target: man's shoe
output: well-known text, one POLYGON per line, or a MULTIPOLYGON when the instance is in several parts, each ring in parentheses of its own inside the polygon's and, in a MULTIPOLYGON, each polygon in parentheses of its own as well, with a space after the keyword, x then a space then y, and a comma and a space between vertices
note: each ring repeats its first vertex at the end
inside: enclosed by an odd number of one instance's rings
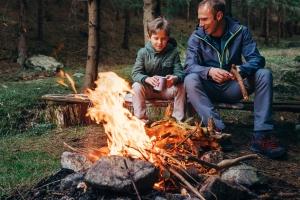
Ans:
POLYGON ((250 149, 255 152, 266 156, 272 159, 274 159, 282 157, 286 152, 285 148, 280 145, 278 141, 275 137, 268 134, 269 135, 266 135, 262 134, 264 135, 254 136, 253 137, 251 143, 250 149))

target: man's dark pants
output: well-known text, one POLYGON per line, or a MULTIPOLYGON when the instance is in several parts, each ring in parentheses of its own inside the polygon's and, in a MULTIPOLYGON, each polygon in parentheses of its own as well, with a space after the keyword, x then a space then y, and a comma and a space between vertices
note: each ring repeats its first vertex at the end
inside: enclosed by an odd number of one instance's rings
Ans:
MULTIPOLYGON (((242 99, 242 94, 239 86, 237 81, 229 81, 223 84, 219 84, 215 82, 210 80, 206 80, 202 79, 198 74, 194 73, 187 75, 184 82, 188 100, 192 105, 205 125, 207 125, 208 118, 211 117, 213 118, 218 129, 223 130, 225 126, 213 104, 214 102, 235 103, 242 99)), ((267 69, 259 69, 254 76, 244 79, 244 83, 249 93, 254 92, 255 95, 254 100, 254 131, 264 131, 273 130, 272 117, 272 111, 273 85, 273 80, 271 71, 267 69)))

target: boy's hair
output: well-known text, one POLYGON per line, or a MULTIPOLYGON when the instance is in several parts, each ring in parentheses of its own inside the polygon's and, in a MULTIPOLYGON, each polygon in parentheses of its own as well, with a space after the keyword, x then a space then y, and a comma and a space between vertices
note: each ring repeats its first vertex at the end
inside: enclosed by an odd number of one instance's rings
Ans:
POLYGON ((168 21, 163 17, 159 17, 155 19, 148 23, 147 28, 149 36, 151 37, 151 35, 156 33, 160 30, 164 30, 169 37, 170 33, 170 30, 168 21))
POLYGON ((212 11, 214 15, 219 11, 223 12, 223 14, 225 14, 226 4, 224 0, 205 0, 201 1, 198 5, 198 9, 203 6, 207 4, 211 9, 212 7, 212 11))

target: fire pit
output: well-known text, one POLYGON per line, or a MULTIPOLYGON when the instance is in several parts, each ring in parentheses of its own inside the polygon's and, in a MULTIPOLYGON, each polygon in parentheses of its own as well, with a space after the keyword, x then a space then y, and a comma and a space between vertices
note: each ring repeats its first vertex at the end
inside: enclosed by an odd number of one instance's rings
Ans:
POLYGON ((228 138, 230 134, 220 134, 215 131, 214 123, 211 119, 208 127, 202 127, 200 122, 193 125, 186 123, 178 123, 170 117, 169 109, 167 109, 164 119, 153 123, 148 127, 123 107, 125 94, 131 91, 128 83, 111 72, 99 73, 99 78, 96 82, 97 86, 96 90, 89 90, 87 96, 92 105, 88 108, 87 115, 95 122, 103 125, 107 138, 107 146, 96 148, 87 148, 83 149, 75 148, 65 144, 73 152, 65 152, 62 156, 61 162, 63 167, 73 171, 69 178, 61 188, 70 189, 70 185, 76 188, 81 188, 83 192, 98 190, 104 190, 117 192, 121 194, 135 194, 136 198, 141 199, 143 194, 153 190, 163 192, 180 192, 184 195, 190 195, 200 199, 210 198, 212 190, 219 199, 219 194, 215 193, 213 187, 221 187, 226 190, 238 193, 245 199, 252 195, 247 189, 227 183, 219 179, 221 172, 243 160, 257 158, 258 156, 254 154, 244 156, 234 159, 224 159, 218 141, 228 138))

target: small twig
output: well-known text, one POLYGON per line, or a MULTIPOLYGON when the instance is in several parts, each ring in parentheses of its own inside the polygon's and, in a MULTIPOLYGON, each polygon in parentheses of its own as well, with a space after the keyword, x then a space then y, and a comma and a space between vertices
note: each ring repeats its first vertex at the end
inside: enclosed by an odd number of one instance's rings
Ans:
POLYGON ((219 170, 219 166, 215 164, 211 163, 208 162, 197 158, 193 156, 189 156, 188 155, 187 160, 194 161, 200 164, 210 168, 215 168, 213 169, 219 170))
POLYGON ((49 183, 36 188, 33 188, 33 190, 35 190, 43 188, 48 186, 52 184, 60 182, 62 179, 58 180, 57 180, 49 183))
POLYGON ((243 156, 233 159, 226 159, 222 161, 217 164, 218 168, 221 169, 227 168, 237 164, 238 163, 244 160, 253 159, 261 158, 256 154, 250 154, 248 155, 243 156))
POLYGON ((125 159, 124 158, 124 163, 127 170, 128 175, 131 181, 135 191, 138 198, 138 200, 141 200, 141 198, 135 183, 132 176, 131 172, 129 171, 127 163, 125 159))
POLYGON ((188 181, 175 170, 170 167, 169 170, 169 171, 181 181, 187 186, 189 190, 193 192, 196 196, 202 200, 205 200, 205 198, 198 192, 196 188, 191 185, 188 181))
POLYGON ((243 82, 243 80, 237 69, 236 65, 232 64, 232 66, 230 72, 233 74, 237 81, 240 87, 243 97, 244 100, 247 101, 249 100, 249 96, 247 91, 243 82))
POLYGON ((197 130, 197 127, 196 129, 192 131, 180 142, 176 145, 175 143, 175 147, 174 147, 170 150, 173 151, 179 147, 181 145, 193 135, 197 130))

